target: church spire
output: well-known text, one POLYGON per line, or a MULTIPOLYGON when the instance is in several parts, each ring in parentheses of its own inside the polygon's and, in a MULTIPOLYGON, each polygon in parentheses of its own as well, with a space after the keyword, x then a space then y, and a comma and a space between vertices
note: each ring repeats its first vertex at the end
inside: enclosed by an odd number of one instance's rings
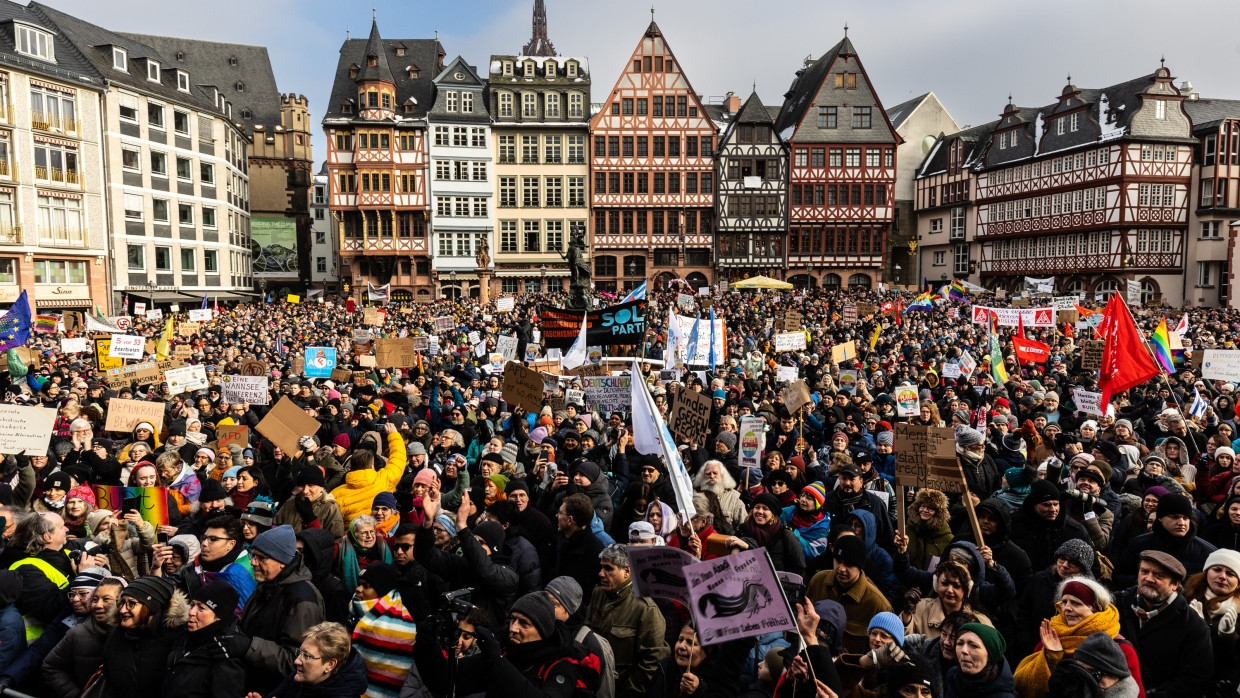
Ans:
POLYGON ((532 36, 530 42, 525 45, 522 50, 522 55, 533 56, 551 57, 557 55, 554 47, 548 37, 545 5, 543 0, 535 0, 533 9, 532 28, 532 36))
POLYGON ((385 49, 377 25, 377 19, 372 17, 372 25, 365 49, 366 63, 356 80, 357 82, 370 81, 380 81, 395 84, 387 59, 385 49))

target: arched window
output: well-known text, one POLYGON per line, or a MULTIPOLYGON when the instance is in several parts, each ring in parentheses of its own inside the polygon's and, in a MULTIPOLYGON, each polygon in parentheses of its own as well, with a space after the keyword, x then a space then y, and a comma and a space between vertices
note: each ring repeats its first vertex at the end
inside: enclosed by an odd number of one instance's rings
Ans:
POLYGON ((832 273, 825 275, 822 279, 821 286, 823 290, 830 291, 839 290, 841 287, 841 277, 836 274, 832 273))
POLYGON ((852 274, 848 280, 848 285, 849 289, 856 288, 870 289, 872 284, 872 280, 870 276, 865 274, 852 274))
POLYGON ((459 299, 461 296, 461 290, 459 285, 450 285, 446 284, 441 287, 441 297, 447 299, 459 299))
POLYGON ((1146 279, 1141 282, 1141 298, 1142 306, 1152 301, 1161 301, 1161 293, 1159 285, 1153 279, 1146 279))
POLYGON ((1085 292, 1086 288, 1084 281, 1079 279, 1074 279, 1064 283, 1063 292, 1066 294, 1077 294, 1085 292))
POLYGON ((1110 295, 1118 290, 1118 283, 1113 279, 1103 279, 1097 282, 1094 287, 1094 298, 1099 301, 1104 301, 1108 300, 1110 295))
MULTIPOLYGON (((793 284, 796 289, 812 289, 816 284, 816 280, 812 275, 806 274, 798 274, 788 278, 787 281, 793 284)), ((837 288, 839 276, 836 276, 837 288)))
POLYGON ((695 292, 700 288, 709 286, 710 285, 707 277, 699 272, 695 272, 690 274, 686 277, 686 281, 695 292))
POLYGON ((646 274, 646 259, 644 255, 632 255, 624 257, 623 272, 623 276, 634 277, 644 277, 646 274))
POLYGON ((391 294, 391 300, 394 302, 409 302, 413 300, 413 294, 407 290, 393 290, 391 294))

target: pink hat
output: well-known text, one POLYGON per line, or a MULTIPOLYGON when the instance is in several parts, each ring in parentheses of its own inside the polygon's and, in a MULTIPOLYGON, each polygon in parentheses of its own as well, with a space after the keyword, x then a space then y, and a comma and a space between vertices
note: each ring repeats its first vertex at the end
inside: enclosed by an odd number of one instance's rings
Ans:
POLYGON ((529 439, 536 444, 541 444, 544 439, 548 436, 548 428, 540 426, 530 431, 529 439))
POLYGON ((328 399, 337 399, 341 397, 340 393, 334 389, 329 389, 327 393, 328 399))
POLYGON ((428 467, 424 467, 415 474, 414 484, 422 484, 431 487, 437 487, 438 483, 438 476, 432 468, 428 467))
POLYGON ((92 506, 96 506, 96 499, 93 491, 88 485, 80 485, 71 489, 66 496, 66 501, 73 499, 81 499, 92 506))

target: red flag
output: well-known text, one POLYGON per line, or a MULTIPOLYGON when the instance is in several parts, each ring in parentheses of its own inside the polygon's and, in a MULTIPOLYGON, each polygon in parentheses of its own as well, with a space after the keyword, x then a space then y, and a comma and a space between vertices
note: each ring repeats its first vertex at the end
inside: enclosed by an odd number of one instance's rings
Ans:
POLYGON ((901 297, 897 297, 896 301, 895 310, 895 323, 898 327, 902 325, 902 320, 903 306, 901 297))
POLYGON ((1017 361, 1022 363, 1029 362, 1037 364, 1045 363, 1049 356, 1050 348, 1047 344, 1026 338, 1024 330, 1023 313, 1018 315, 1017 333, 1011 338, 1017 361))
POLYGON ((1023 339, 1025 338, 1025 335, 1023 323, 1023 312, 1018 314, 1018 323, 1016 337, 1023 339))
POLYGON ((1063 333, 1066 338, 1073 338, 1074 334, 1073 323, 1065 323, 1065 325, 1063 333))
POLYGON ((1145 342, 1120 294, 1112 293, 1105 310, 1103 323, 1107 328, 1102 365, 1098 383, 1101 393, 1101 404, 1104 410, 1114 394, 1122 392, 1156 377, 1160 371, 1146 347, 1145 342))

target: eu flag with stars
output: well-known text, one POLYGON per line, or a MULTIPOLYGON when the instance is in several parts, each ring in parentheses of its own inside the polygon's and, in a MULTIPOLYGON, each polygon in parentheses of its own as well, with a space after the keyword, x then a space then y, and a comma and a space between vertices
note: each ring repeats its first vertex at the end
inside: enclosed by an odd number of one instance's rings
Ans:
POLYGON ((19 297, 8 312, 0 318, 0 351, 7 351, 8 349, 26 345, 31 331, 31 314, 26 291, 22 291, 19 297))

